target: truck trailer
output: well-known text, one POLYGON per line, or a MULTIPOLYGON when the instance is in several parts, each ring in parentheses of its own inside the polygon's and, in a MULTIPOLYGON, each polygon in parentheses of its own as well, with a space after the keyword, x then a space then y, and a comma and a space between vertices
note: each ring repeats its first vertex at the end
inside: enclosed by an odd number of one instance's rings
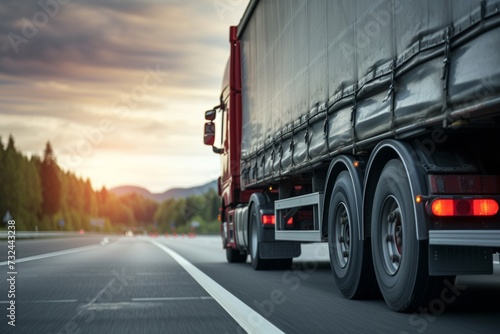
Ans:
POLYGON ((222 245, 229 263, 246 262, 248 255, 255 270, 290 268, 294 257, 300 256, 302 243, 327 242, 334 281, 342 295, 351 299, 363 299, 381 293, 390 309, 400 312, 413 312, 450 286, 457 275, 493 274, 493 254, 500 251, 500 0, 337 0, 251 0, 238 26, 229 27, 229 55, 218 105, 205 113, 204 140, 222 158, 219 185, 222 245))

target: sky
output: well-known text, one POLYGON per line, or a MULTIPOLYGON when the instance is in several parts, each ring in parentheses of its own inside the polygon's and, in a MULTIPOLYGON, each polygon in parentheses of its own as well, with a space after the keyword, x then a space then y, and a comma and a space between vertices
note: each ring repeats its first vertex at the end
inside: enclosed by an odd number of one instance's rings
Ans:
POLYGON ((95 189, 125 185, 142 186, 153 192, 161 192, 174 187, 188 187, 206 184, 219 176, 219 157, 203 144, 204 111, 218 104, 224 68, 229 55, 229 26, 238 24, 248 4, 248 0, 36 0, 29 1, 2 0, 0 4, 0 135, 4 146, 10 134, 14 137, 16 148, 25 154, 42 156, 47 141, 51 142, 58 164, 64 170, 73 172, 80 177, 90 179, 95 189))

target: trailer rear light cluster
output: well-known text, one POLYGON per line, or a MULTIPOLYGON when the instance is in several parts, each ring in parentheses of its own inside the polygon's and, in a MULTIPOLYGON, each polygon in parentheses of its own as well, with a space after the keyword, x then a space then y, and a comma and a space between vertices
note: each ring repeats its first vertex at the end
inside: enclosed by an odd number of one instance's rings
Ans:
POLYGON ((493 199, 449 199, 451 198, 441 199, 438 198, 432 201, 430 206, 432 214, 439 217, 466 216, 493 216, 497 214, 499 209, 498 203, 493 199))

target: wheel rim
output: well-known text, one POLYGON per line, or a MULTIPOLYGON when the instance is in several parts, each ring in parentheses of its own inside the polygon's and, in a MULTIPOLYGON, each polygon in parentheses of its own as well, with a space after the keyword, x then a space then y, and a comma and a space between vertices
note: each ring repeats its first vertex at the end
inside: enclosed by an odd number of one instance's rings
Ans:
POLYGON ((221 228, 221 234, 222 244, 223 248, 227 248, 227 241, 226 236, 227 234, 225 226, 222 230, 221 228))
POLYGON ((351 222, 347 208, 344 203, 340 203, 337 207, 334 219, 334 234, 336 257, 340 268, 345 268, 349 262, 350 248, 350 244, 351 237, 350 233, 351 229, 350 226, 351 222))
POLYGON ((388 196, 385 200, 382 209, 380 218, 382 231, 381 235, 382 239, 381 241, 383 253, 383 263, 385 269, 390 276, 395 275, 398 271, 402 262, 403 244, 403 229, 401 208, 397 200, 394 196, 388 196))
POLYGON ((252 218, 251 233, 251 255, 252 259, 255 259, 257 257, 258 239, 258 234, 255 217, 252 218))

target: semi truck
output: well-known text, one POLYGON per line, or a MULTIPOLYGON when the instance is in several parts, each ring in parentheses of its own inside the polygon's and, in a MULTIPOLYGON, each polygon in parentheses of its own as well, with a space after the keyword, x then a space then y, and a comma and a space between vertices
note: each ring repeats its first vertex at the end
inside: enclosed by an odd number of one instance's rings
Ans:
POLYGON ((254 270, 287 269, 301 252, 301 243, 327 242, 334 281, 341 294, 349 299, 362 299, 381 294, 390 309, 400 312, 414 311, 434 298, 447 298, 457 275, 486 275, 494 273, 493 254, 500 251, 500 0, 450 0, 313 0, 251 0, 239 24, 229 28, 229 58, 223 77, 222 90, 216 106, 205 112, 204 140, 221 158, 221 174, 219 180, 222 245, 229 263, 247 262, 248 254, 254 270))

